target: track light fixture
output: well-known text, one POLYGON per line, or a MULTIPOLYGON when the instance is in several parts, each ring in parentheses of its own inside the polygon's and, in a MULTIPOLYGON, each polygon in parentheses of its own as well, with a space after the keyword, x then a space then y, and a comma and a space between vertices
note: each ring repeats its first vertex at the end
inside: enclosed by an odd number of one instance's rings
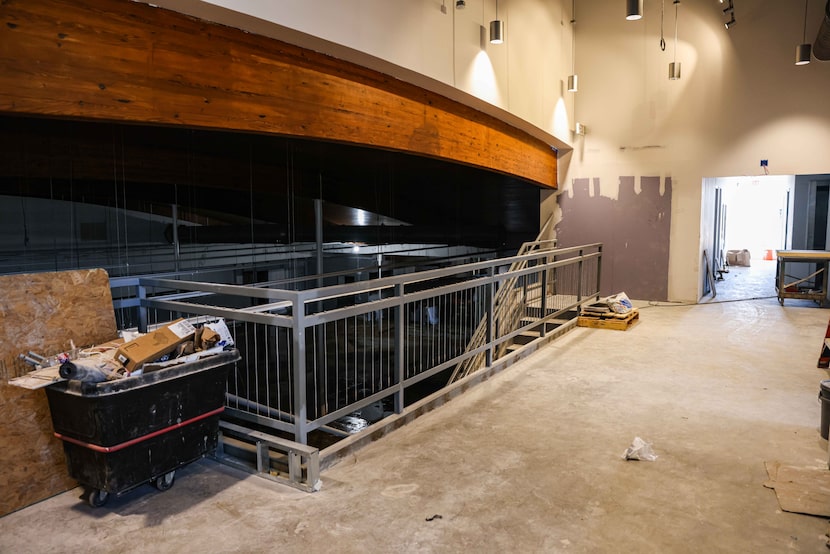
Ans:
POLYGON ((466 0, 456 0, 456 9, 464 9, 466 6, 466 0))
POLYGON ((503 43, 503 22, 499 19, 498 14, 498 0, 496 0, 496 19, 490 22, 490 42, 493 44, 499 44, 503 43))
MULTIPOLYGON (((733 0, 728 0, 726 8, 722 9, 724 14, 730 14, 730 20, 724 24, 726 29, 730 29, 736 22, 734 13, 734 9, 733 0)), ((724 4, 724 0, 720 0, 720 3, 724 4)))
POLYGON ((626 0, 626 20, 638 20, 642 18, 643 10, 643 0, 626 0))
POLYGON ((810 63, 812 46, 811 44, 806 42, 806 30, 807 22, 808 4, 809 0, 805 0, 805 7, 804 22, 802 43, 796 47, 796 54, 795 65, 805 65, 810 63))

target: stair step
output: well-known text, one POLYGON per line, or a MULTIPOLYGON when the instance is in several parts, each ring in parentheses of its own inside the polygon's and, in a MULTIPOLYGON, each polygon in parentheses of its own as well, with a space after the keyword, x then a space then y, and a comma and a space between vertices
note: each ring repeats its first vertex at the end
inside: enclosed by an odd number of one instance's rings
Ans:
POLYGON ((514 337, 514 343, 518 344, 523 345, 527 344, 541 337, 541 332, 537 331, 525 331, 514 337))

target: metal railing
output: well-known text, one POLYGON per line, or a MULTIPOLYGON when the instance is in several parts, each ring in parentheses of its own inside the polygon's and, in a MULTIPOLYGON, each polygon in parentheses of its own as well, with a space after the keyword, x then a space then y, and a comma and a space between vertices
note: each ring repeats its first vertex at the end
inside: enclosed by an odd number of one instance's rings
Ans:
POLYGON ((268 284, 243 286, 162 278, 137 278, 119 283, 135 292, 135 298, 121 302, 139 310, 140 329, 179 317, 188 317, 195 323, 224 317, 242 357, 229 374, 226 408, 232 417, 289 434, 299 443, 308 444, 309 434, 320 430, 342 435, 354 430, 348 427, 349 418, 358 413, 368 423, 402 411, 411 402, 496 361, 519 334, 538 328, 542 337, 549 324, 568 313, 574 314, 581 304, 598 297, 602 249, 600 244, 553 250, 543 243, 530 243, 521 255, 350 283, 341 275, 338 284, 302 290, 280 289, 268 284))

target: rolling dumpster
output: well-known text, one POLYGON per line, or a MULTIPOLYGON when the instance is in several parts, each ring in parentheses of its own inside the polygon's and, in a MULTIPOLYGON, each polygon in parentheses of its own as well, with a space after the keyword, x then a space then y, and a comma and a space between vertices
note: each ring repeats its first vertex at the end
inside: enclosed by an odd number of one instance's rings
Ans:
POLYGON ((202 457, 216 448, 220 415, 224 408, 226 382, 229 366, 240 359, 238 351, 234 349, 134 376, 100 383, 86 383, 74 380, 58 382, 46 388, 55 435, 62 440, 70 476, 87 488, 86 499, 92 507, 102 506, 110 496, 119 496, 146 483, 152 483, 160 490, 167 490, 172 486, 177 469, 202 457))

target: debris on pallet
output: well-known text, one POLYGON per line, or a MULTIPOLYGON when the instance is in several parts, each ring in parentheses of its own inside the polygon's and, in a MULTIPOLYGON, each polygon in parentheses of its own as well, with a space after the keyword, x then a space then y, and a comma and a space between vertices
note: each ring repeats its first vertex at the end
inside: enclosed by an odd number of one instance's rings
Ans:
POLYGON ((632 310, 626 314, 617 314, 612 312, 601 314, 588 313, 584 312, 578 318, 577 326, 602 329, 627 330, 639 321, 639 310, 633 307, 632 310))

